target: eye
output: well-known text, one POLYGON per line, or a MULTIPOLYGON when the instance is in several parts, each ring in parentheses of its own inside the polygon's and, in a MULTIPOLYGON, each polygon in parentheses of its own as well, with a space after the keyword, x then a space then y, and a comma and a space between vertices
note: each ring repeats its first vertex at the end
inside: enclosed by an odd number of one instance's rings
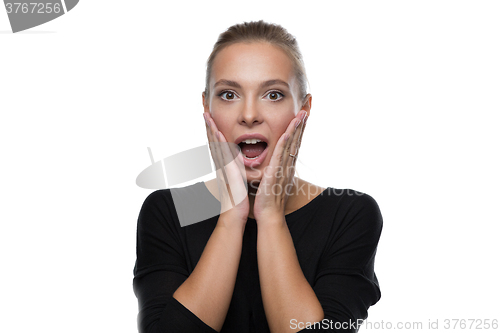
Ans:
POLYGON ((236 99, 236 94, 234 92, 230 91, 222 91, 218 96, 222 98, 223 100, 227 100, 228 101, 236 99))
POLYGON ((282 93, 278 91, 271 91, 266 95, 270 100, 275 101, 281 100, 284 97, 283 93, 282 93))

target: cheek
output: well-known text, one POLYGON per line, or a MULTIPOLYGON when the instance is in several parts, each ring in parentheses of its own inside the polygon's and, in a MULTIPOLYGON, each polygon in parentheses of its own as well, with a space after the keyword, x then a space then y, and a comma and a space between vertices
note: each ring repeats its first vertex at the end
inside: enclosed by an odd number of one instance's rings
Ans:
POLYGON ((229 131, 231 127, 230 125, 231 123, 227 116, 220 112, 214 112, 213 114, 212 112, 212 117, 216 125, 218 130, 223 133, 226 137, 228 140, 227 135, 231 132, 229 131))
POLYGON ((287 129, 290 121, 291 121, 292 117, 291 116, 289 120, 287 117, 286 121, 281 122, 281 123, 276 125, 273 129, 273 134, 275 137, 275 141, 277 142, 281 136, 287 129))
POLYGON ((271 130, 277 141, 281 135, 285 132, 290 124, 290 123, 295 116, 294 109, 290 108, 281 112, 274 117, 273 118, 270 122, 271 126, 271 130))

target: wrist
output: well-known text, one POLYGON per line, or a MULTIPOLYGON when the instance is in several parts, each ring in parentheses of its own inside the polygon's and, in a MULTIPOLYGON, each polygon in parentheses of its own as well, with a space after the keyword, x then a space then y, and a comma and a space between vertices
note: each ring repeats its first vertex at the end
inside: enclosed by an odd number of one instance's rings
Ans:
POLYGON ((259 228, 268 227, 280 227, 287 226, 285 217, 284 212, 270 212, 265 214, 261 214, 256 218, 257 224, 259 228))
POLYGON ((227 215, 221 214, 217 222, 216 227, 217 228, 229 231, 229 232, 243 235, 245 228, 246 224, 246 220, 243 220, 232 217, 227 215))

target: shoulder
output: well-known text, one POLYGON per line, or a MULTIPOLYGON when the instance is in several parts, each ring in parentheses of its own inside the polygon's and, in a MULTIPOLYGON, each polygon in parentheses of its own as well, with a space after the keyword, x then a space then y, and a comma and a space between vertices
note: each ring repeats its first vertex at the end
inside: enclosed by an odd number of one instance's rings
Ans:
POLYGON ((143 208, 152 209, 169 221, 173 221, 178 227, 183 227, 212 219, 220 213, 220 203, 211 193, 206 187, 204 182, 199 182, 185 187, 158 190, 150 194, 146 199, 143 208))
POLYGON ((382 216, 377 201, 369 194, 351 189, 341 189, 329 188, 324 193, 327 197, 326 202, 331 200, 329 204, 325 205, 327 208, 327 214, 331 228, 329 231, 326 251, 330 256, 326 256, 327 260, 331 260, 340 253, 345 260, 342 265, 352 268, 352 264, 359 268, 364 267, 373 259, 382 233, 383 221, 382 216))
POLYGON ((140 220, 144 223, 151 223, 148 221, 162 221, 163 224, 165 221, 178 222, 178 214, 192 206, 194 200, 196 200, 196 192, 199 196, 201 182, 195 184, 179 188, 172 188, 156 190, 148 195, 143 202, 140 213, 140 220))
POLYGON ((157 190, 149 194, 144 201, 144 205, 163 205, 167 204, 172 203, 174 199, 180 198, 183 199, 187 199, 192 198, 200 194, 200 187, 203 183, 199 182, 194 184, 183 187, 163 189, 157 190))
POLYGON ((321 194, 326 197, 327 205, 329 212, 333 216, 336 223, 340 228, 353 228, 359 231, 364 231, 371 230, 376 234, 381 232, 383 221, 382 215, 377 201, 369 194, 351 189, 340 189, 329 187, 321 194))
POLYGON ((378 210, 379 206, 376 200, 370 195, 366 193, 349 188, 345 189, 340 189, 329 187, 324 191, 324 194, 330 197, 334 197, 340 201, 342 201, 344 205, 359 209, 367 209, 378 210))
POLYGON ((157 190, 149 194, 145 199, 140 210, 138 218, 138 231, 142 233, 157 233, 166 227, 172 219, 169 213, 169 208, 171 200, 170 189, 160 189, 162 190, 157 190))
POLYGON ((146 206, 151 206, 161 204, 165 204, 171 197, 170 189, 161 189, 148 194, 143 203, 143 207, 146 206))
POLYGON ((327 197, 331 200, 337 201, 339 205, 345 208, 366 209, 375 210, 379 210, 379 206, 376 200, 370 195, 366 193, 349 188, 341 189, 330 187, 328 187, 320 194, 327 197))

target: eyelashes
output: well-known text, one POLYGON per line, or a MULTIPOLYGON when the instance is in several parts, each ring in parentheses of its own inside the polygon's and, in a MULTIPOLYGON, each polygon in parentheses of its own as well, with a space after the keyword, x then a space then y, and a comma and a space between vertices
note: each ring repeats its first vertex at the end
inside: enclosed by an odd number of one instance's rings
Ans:
POLYGON ((237 95, 233 91, 229 91, 225 90, 218 94, 218 96, 222 99, 226 101, 230 101, 235 99, 237 95))
POLYGON ((271 100, 274 102, 278 101, 285 97, 284 94, 279 91, 271 91, 265 95, 269 97, 270 101, 271 100), (271 96, 275 96, 276 97, 271 97, 271 96))
MULTIPOLYGON (((275 90, 271 90, 264 95, 265 98, 271 100, 269 101, 275 102, 279 101, 285 97, 285 96, 281 91, 275 90)), ((235 100, 240 97, 233 91, 231 90, 223 90, 216 96, 219 96, 222 100, 227 101, 231 101, 235 100)))

